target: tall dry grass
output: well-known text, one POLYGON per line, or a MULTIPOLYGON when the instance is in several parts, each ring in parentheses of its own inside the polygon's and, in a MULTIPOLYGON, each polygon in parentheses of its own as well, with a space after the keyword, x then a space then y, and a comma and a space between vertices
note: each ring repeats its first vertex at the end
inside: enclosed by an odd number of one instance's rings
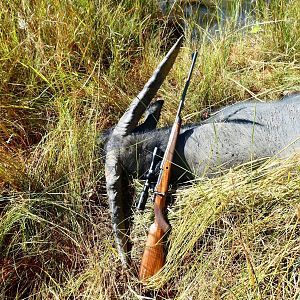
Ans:
MULTIPOLYGON (((134 273, 139 260, 151 212, 136 216, 133 237, 135 244, 133 270, 123 270, 114 247, 104 186, 103 159, 98 143, 98 134, 115 123, 133 97, 141 88, 174 39, 168 18, 162 14, 156 1, 56 1, 14 1, 0 2, 0 77, 0 240, 1 256, 0 296, 4 299, 184 299, 237 299, 271 299, 298 297, 298 218, 294 211, 298 209, 298 159, 282 163, 271 162, 254 171, 248 171, 247 166, 216 179, 202 181, 178 193, 176 204, 171 208, 170 217, 173 226, 167 263, 162 273, 145 287, 139 283, 134 273)), ((158 93, 167 101, 161 125, 169 124, 173 119, 190 59, 190 54, 196 47, 199 51, 199 57, 185 110, 185 122, 200 120, 203 110, 213 110, 225 104, 250 98, 269 100, 287 93, 299 90, 299 18, 300 10, 297 1, 286 2, 277 0, 268 7, 262 2, 256 5, 256 21, 241 28, 235 26, 238 4, 232 10, 232 18, 225 22, 219 35, 214 35, 191 20, 187 28, 185 45, 170 75, 158 93), (198 40, 191 39, 194 33, 191 28, 197 31, 198 40)))

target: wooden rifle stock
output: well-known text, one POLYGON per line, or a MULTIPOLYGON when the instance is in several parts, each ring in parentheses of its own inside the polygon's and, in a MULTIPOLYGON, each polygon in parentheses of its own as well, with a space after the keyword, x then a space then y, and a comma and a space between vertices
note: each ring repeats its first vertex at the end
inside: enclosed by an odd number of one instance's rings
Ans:
POLYGON ((193 54, 192 63, 179 106, 174 124, 173 125, 169 139, 161 165, 159 176, 154 193, 154 211, 155 217, 154 222, 150 227, 145 249, 143 255, 139 274, 139 278, 144 282, 149 278, 156 274, 163 266, 165 262, 164 246, 163 241, 165 234, 169 231, 170 227, 164 217, 164 213, 166 206, 166 201, 171 175, 171 169, 173 158, 178 136, 180 132, 181 124, 181 119, 180 114, 183 107, 185 97, 189 83, 195 63, 197 56, 197 52, 193 54))

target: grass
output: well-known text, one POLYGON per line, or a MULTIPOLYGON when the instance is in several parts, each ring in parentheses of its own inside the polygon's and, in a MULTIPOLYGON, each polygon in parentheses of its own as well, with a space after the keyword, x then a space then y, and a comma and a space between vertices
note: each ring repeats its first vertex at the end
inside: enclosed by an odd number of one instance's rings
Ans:
MULTIPOLYGON (((299 295, 299 239, 297 235, 299 215, 299 161, 296 156, 285 162, 270 160, 255 171, 243 166, 217 179, 203 179, 192 186, 178 192, 177 200, 168 213, 173 229, 171 234, 167 264, 160 274, 145 287, 140 284, 133 273, 137 267, 151 216, 150 208, 144 215, 136 215, 132 239, 135 243, 133 269, 127 271, 122 268, 114 247, 104 183, 103 156, 98 144, 98 134, 114 124, 146 81, 175 38, 168 17, 163 15, 155 1, 59 1, 55 0, 34 2, 15 1, 0 2, 0 185, 1 189, 0 204, 0 298, 7 299, 198 299, 297 299, 299 295)), ((199 57, 186 104, 184 122, 198 121, 205 110, 213 110, 223 105, 251 98, 268 101, 300 89, 300 39, 299 22, 300 10, 296 0, 288 2, 277 0, 266 6, 263 1, 256 5, 257 20, 240 28, 235 26, 238 5, 233 8, 232 16, 216 36, 190 19, 184 46, 171 73, 158 94, 167 101, 161 126, 172 123, 193 49, 199 49, 199 57), (194 33, 190 28, 197 30, 198 41, 190 39, 194 33)))
MULTIPOLYGON (((297 156, 283 163, 275 160, 269 161, 256 170, 251 172, 246 166, 235 170, 231 170, 229 174, 216 179, 207 180, 188 189, 180 191, 176 203, 169 212, 172 228, 167 263, 161 274, 152 280, 148 285, 154 288, 166 290, 162 288, 167 286, 171 295, 167 297, 178 299, 206 299, 213 296, 213 299, 275 299, 280 298, 295 299, 299 296, 298 279, 298 273, 299 239, 297 233, 299 226, 298 205, 299 207, 298 190, 299 161, 297 156)), ((138 228, 145 222, 141 219, 138 228)))

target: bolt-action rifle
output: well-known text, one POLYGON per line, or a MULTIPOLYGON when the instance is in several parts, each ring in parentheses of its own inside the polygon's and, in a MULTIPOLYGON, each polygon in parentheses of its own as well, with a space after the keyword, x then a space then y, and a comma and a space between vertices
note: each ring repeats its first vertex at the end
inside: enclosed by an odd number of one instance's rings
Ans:
MULTIPOLYGON (((153 202, 154 200, 154 213, 155 217, 154 222, 150 227, 142 260, 139 274, 139 278, 144 282, 155 274, 164 266, 165 258, 163 240, 165 234, 169 231, 170 227, 164 216, 164 212, 166 207, 166 201, 171 175, 171 168, 175 149, 178 135, 179 135, 181 126, 181 113, 192 73, 198 53, 194 52, 192 58, 192 62, 182 95, 178 108, 174 124, 173 125, 165 152, 161 163, 159 175, 154 191, 153 202)), ((145 200, 145 193, 140 197, 145 200)), ((146 195, 148 192, 147 185, 146 187, 146 195)), ((152 156, 155 157, 156 153, 152 156)), ((143 191, 145 192, 145 187, 143 191)))

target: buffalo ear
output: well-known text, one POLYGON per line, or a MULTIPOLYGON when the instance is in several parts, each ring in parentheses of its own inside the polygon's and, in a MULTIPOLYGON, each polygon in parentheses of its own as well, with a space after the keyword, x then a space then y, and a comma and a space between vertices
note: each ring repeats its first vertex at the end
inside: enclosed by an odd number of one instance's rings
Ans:
MULTIPOLYGON (((133 133, 140 133, 150 131, 156 129, 157 124, 159 120, 161 114, 161 110, 165 100, 159 99, 158 100, 152 103, 147 109, 145 113, 145 119, 143 123, 136 127, 133 131, 133 133)), ((107 147, 107 143, 110 138, 115 127, 112 127, 102 132, 97 138, 97 143, 100 147, 101 151, 101 157, 103 156, 104 158, 106 151, 107 147)))
POLYGON ((161 110, 164 103, 164 100, 160 99, 156 101, 149 106, 145 113, 145 119, 143 123, 136 127, 133 133, 140 133, 150 131, 156 129, 157 125, 158 122, 161 114, 161 110))

